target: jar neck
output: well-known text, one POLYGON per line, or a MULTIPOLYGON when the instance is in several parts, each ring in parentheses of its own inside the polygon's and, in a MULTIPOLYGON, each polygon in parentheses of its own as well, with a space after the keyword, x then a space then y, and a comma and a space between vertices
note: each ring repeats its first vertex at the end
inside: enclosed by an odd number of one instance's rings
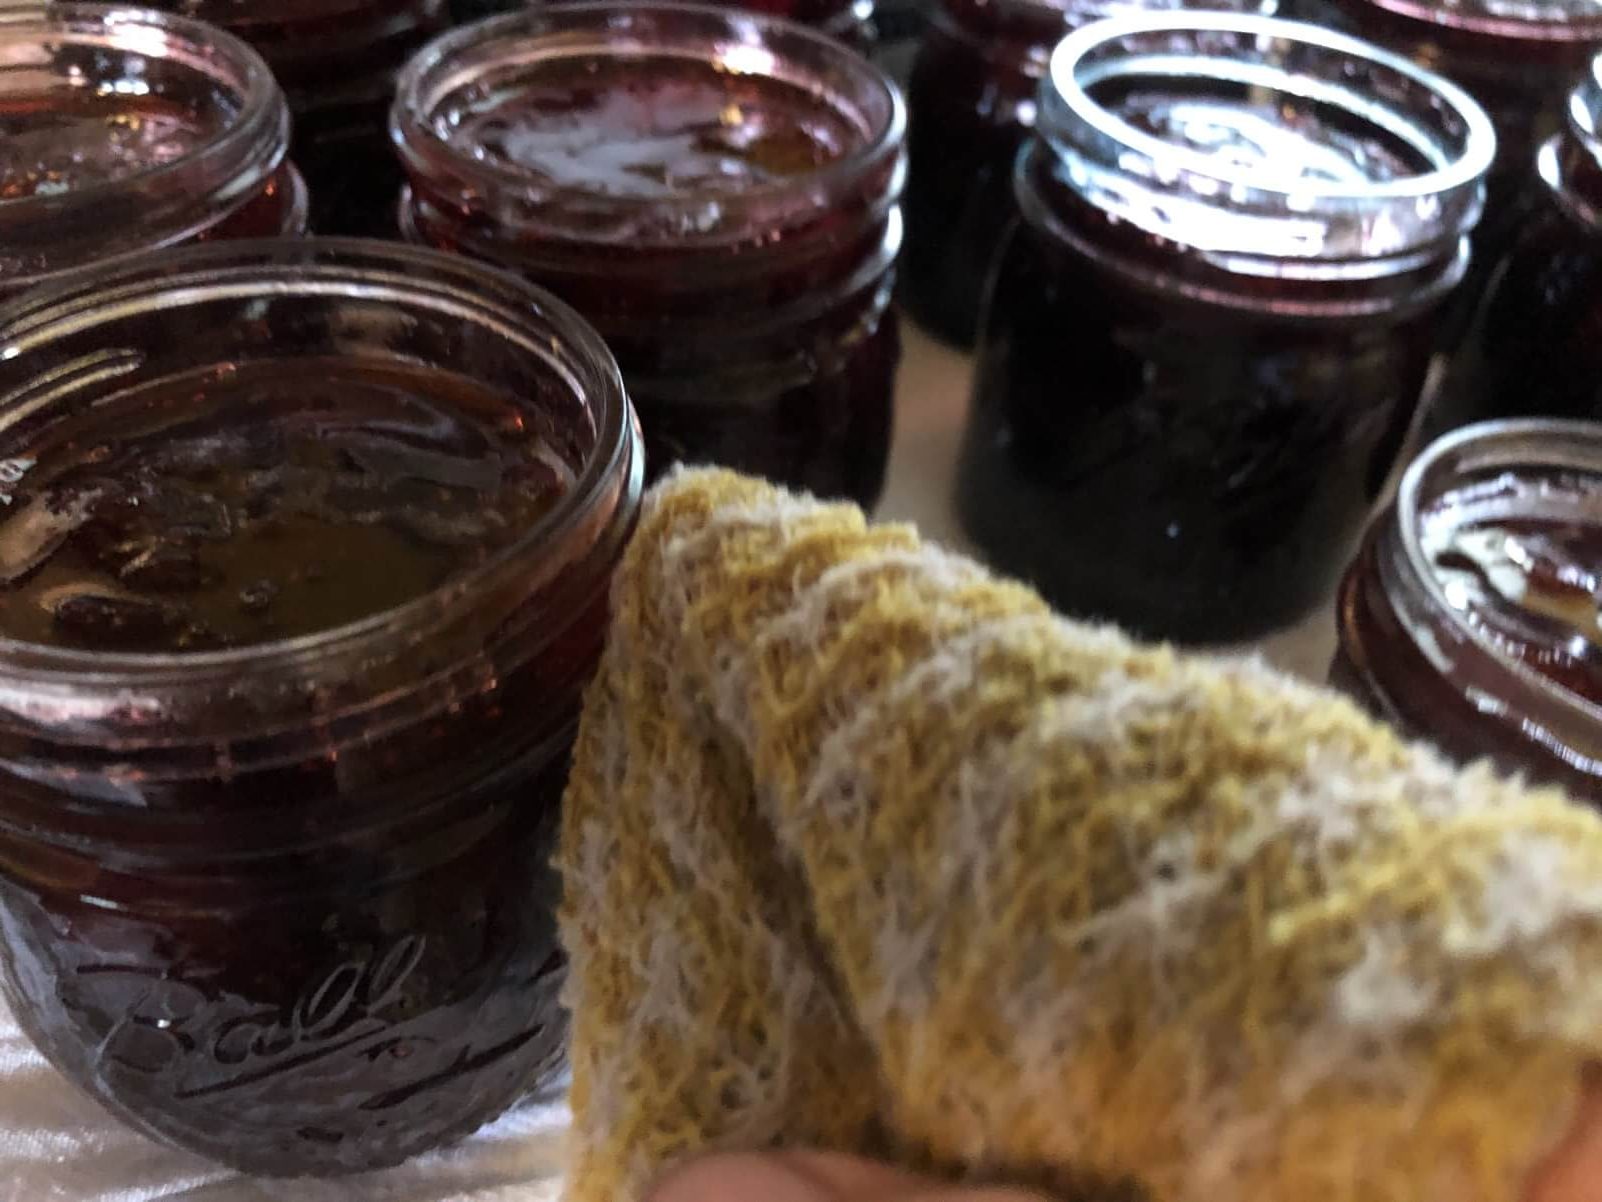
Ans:
POLYGON ((1296 260, 1216 253, 1147 232, 1119 219, 1085 197, 1072 181, 1070 167, 1054 149, 1037 137, 1028 142, 1014 169, 1014 193, 1022 219, 1038 235, 1144 291, 1176 299, 1280 319, 1405 321, 1438 303, 1464 278, 1470 254, 1468 238, 1403 256, 1347 263, 1307 265, 1296 260))

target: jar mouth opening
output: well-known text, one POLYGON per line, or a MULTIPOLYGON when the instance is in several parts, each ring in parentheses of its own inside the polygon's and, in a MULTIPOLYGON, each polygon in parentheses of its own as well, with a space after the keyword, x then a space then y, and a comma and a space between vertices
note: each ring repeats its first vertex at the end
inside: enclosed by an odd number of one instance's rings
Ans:
POLYGON ((1462 90, 1401 57, 1325 28, 1270 17, 1224 13, 1187 12, 1116 17, 1070 34, 1055 50, 1041 92, 1039 130, 1066 163, 1070 185, 1092 201, 1154 234, 1205 250, 1297 259, 1354 259, 1396 255, 1453 243, 1477 222, 1483 201, 1483 179, 1495 156, 1496 137, 1486 112, 1462 90), (1294 106, 1294 122, 1262 115, 1265 98, 1294 106))
MULTIPOLYGON (((53 72, 54 54, 70 45, 174 64, 199 88, 210 88, 218 126, 200 132, 177 158, 150 164, 59 192, 0 199, 0 221, 27 210, 93 210, 111 196, 194 170, 196 162, 216 163, 219 176, 228 166, 252 160, 254 146, 282 120, 285 99, 265 60, 246 43, 225 30, 173 14, 89 3, 53 3, 48 10, 0 11, 0 99, 12 90, 5 79, 15 71, 25 88, 36 71, 53 72), (214 93, 226 92, 226 102, 214 93)), ((120 79, 84 79, 81 64, 72 65, 75 89, 160 100, 160 88, 119 78, 128 74, 107 63, 106 70, 120 79)), ((288 146, 286 137, 264 172, 276 167, 288 146)), ((38 95, 36 81, 29 94, 38 95)))
POLYGON ((1492 40, 1554 45, 1581 45, 1602 40, 1602 11, 1586 0, 1552 0, 1544 3, 1525 0, 1475 0, 1446 4, 1437 0, 1357 0, 1362 4, 1425 27, 1492 40))
POLYGON ((1470 425, 1438 438, 1409 465, 1399 485, 1395 506, 1396 530, 1408 582, 1428 597, 1432 613, 1446 617, 1452 627, 1525 688, 1566 711, 1602 721, 1602 707, 1562 686, 1505 652, 1451 602, 1423 543, 1424 510, 1450 488, 1464 485, 1491 472, 1503 472, 1520 468, 1564 469, 1594 473, 1602 462, 1602 430, 1589 422, 1554 419, 1491 420, 1470 425))
POLYGON ((569 228, 563 212, 583 216, 579 242, 701 244, 726 240, 732 226, 748 227, 743 215, 752 212, 778 216, 772 225, 815 219, 825 197, 896 161, 904 140, 906 113, 899 89, 879 68, 825 34, 781 18, 698 3, 640 3, 588 0, 497 16, 442 35, 412 59, 399 76, 390 122, 392 142, 414 180, 441 176, 467 183, 497 220, 519 225, 519 207, 532 224, 569 228), (807 170, 776 179, 743 181, 737 188, 679 188, 669 195, 622 195, 553 179, 510 162, 463 151, 436 123, 441 111, 475 96, 507 71, 593 56, 711 61, 725 74, 770 79, 807 92, 853 127, 851 141, 838 155, 807 170))
MULTIPOLYGON (((575 530, 624 469, 640 474, 632 413, 616 363, 597 332, 569 306, 519 277, 459 256, 393 243, 341 238, 237 240, 128 257, 109 268, 47 284, 0 306, 0 416, 45 411, 53 392, 28 396, 28 352, 68 332, 79 335, 117 318, 143 313, 164 313, 223 299, 354 296, 365 302, 399 302, 490 331, 527 354, 589 408, 595 438, 566 493, 519 537, 444 582, 394 607, 312 633, 225 649, 160 653, 87 651, 0 637, 0 676, 69 680, 86 688, 113 689, 119 684, 233 678, 241 669, 329 660, 436 622, 453 598, 470 598, 495 582, 524 574, 532 549, 555 545, 575 530)), ((91 385, 119 373, 118 357, 129 353, 111 349, 75 367, 91 385)), ((59 371, 48 382, 52 390, 72 383, 59 371)))

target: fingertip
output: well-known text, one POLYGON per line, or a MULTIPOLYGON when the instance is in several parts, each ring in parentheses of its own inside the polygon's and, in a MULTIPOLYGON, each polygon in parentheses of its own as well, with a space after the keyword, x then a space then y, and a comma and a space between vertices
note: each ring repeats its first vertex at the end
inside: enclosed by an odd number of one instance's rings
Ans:
POLYGON ((699 1158, 685 1163, 669 1173, 647 1196, 647 1202, 837 1202, 837 1193, 805 1172, 779 1158, 754 1154, 718 1154, 699 1158))

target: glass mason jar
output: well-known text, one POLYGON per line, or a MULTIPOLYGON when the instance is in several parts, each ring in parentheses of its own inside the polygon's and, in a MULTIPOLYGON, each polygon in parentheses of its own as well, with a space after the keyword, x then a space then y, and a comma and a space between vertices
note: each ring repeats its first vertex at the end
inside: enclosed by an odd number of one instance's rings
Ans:
POLYGON ((1012 190, 1012 163, 1035 121, 1037 93, 1053 47, 1070 31, 1119 13, 1182 8, 1219 9, 1274 15, 1277 0, 942 0, 918 50, 909 83, 909 172, 905 203, 907 238, 899 270, 899 296, 909 315, 930 332, 958 346, 970 346, 978 332, 981 305, 997 251, 1016 212, 1012 190))
POLYGON ((397 71, 416 50, 450 23, 446 0, 156 0, 157 7, 174 8, 229 29, 255 46, 267 60, 286 91, 294 118, 294 157, 309 181, 312 199, 312 226, 318 233, 394 236, 394 205, 403 180, 387 140, 387 116, 397 71))
POLYGON ((565 1035, 551 852, 581 691, 600 654, 610 574, 636 518, 643 474, 638 433, 613 360, 588 325, 539 290, 468 260, 393 244, 303 240, 223 244, 124 259, 0 306, 0 984, 25 1031, 68 1077, 137 1129, 253 1174, 329 1174, 385 1166, 475 1128, 552 1075, 565 1035))
POLYGON ((1602 427, 1586 421, 1521 420, 1470 425, 1434 442, 1408 469, 1394 503, 1375 521, 1340 589, 1338 646, 1331 682, 1412 737, 1428 739, 1463 762, 1490 756, 1503 769, 1566 787, 1577 796, 1602 804, 1602 649, 1597 633, 1602 551, 1602 427))
POLYGON ((1602 419, 1602 290, 1602 73, 1602 57, 1573 94, 1565 131, 1548 139, 1538 152, 1532 173, 1538 182, 1532 202, 1505 260, 1491 278, 1471 334, 1452 355, 1436 401, 1436 423, 1443 428, 1495 417, 1544 416, 1602 419))
POLYGON ((197 241, 303 233, 306 219, 305 187, 286 157, 290 123, 283 95, 262 59, 238 39, 196 21, 118 6, 59 3, 0 12, 0 111, 6 143, 0 158, 0 296, 12 293, 60 272, 134 251, 197 241))
POLYGON ((1434 341, 1432 311, 1462 276, 1494 139, 1486 116, 1463 92, 1398 57, 1317 27, 1250 15, 1189 13, 1119 17, 1071 34, 1054 53, 1034 137, 1019 156, 1014 179, 1021 219, 1002 252, 976 371, 975 398, 959 466, 958 509, 969 532, 1000 568, 1033 581, 1060 609, 1119 622, 1144 635, 1204 642, 1252 637, 1298 616, 1329 593, 1396 454, 1420 393, 1434 341))
POLYGON ((1602 45, 1602 9, 1586 0, 1330 0, 1337 17, 1352 31, 1458 83, 1486 108, 1496 130, 1498 150, 1488 181, 1485 217, 1473 236, 1474 258, 1469 279, 1455 308, 1453 342, 1460 341, 1487 280, 1524 221, 1534 182, 1532 167, 1538 146, 1561 128, 1566 95, 1602 45))
POLYGON ((717 462, 818 492, 871 504, 879 492, 888 455, 898 332, 889 304, 899 239, 904 113, 895 87, 866 60, 817 33, 778 19, 695 5, 589 3, 553 6, 491 20, 447 34, 410 63, 399 84, 392 131, 411 184, 400 211, 405 237, 514 268, 568 301, 596 326, 617 356, 643 424, 653 472, 681 460, 717 462))

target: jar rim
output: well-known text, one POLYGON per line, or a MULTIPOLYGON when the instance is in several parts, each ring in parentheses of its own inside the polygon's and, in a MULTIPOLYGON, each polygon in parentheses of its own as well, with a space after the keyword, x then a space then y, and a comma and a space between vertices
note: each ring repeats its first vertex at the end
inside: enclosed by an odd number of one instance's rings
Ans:
POLYGON ((1450 601, 1432 566, 1421 537, 1423 509, 1431 501, 1430 484, 1441 471, 1457 474, 1498 467, 1513 469, 1521 466, 1562 467, 1593 471, 1602 460, 1602 427, 1588 421, 1548 418, 1483 420, 1437 438, 1408 466, 1399 483, 1394 512, 1400 557, 1409 587, 1427 597, 1433 616, 1447 619, 1453 629, 1523 687, 1569 713, 1582 714, 1592 721, 1602 720, 1602 706, 1558 685, 1555 681, 1502 651, 1450 601))
POLYGON ((799 54, 813 61, 812 75, 833 71, 864 89, 877 111, 863 114, 869 125, 860 144, 804 175, 750 185, 733 192, 687 192, 664 198, 619 196, 554 184, 546 190, 553 201, 581 201, 585 213, 624 218, 646 210, 683 216, 673 224, 676 242, 710 240, 724 221, 707 230, 696 214, 713 201, 724 213, 755 208, 802 191, 843 190, 901 154, 906 124, 905 104, 899 88, 879 67, 826 34, 787 19, 710 4, 657 0, 581 0, 575 3, 533 7, 475 22, 439 36, 411 59, 398 78, 390 119, 391 140, 407 169, 425 177, 439 168, 469 179, 481 195, 521 195, 541 181, 537 173, 464 154, 435 130, 431 118, 444 97, 469 87, 494 61, 464 66, 462 59, 501 46, 509 50, 551 40, 556 58, 603 49, 597 43, 572 40, 588 33, 624 51, 670 52, 684 47, 751 47, 749 74, 781 76, 771 70, 774 60, 799 54))
POLYGON ((212 223, 219 215, 213 206, 225 204, 230 211, 278 169, 288 153, 289 119, 286 99, 265 59, 242 39, 216 26, 176 14, 121 5, 72 1, 0 10, 0 57, 8 47, 29 44, 102 44, 177 63, 208 81, 226 86, 238 98, 238 109, 222 127, 207 133, 178 157, 51 195, 32 194, 0 200, 0 223, 25 222, 30 229, 77 221, 92 230, 86 245, 64 263, 46 260, 42 268, 2 282, 17 285, 108 255, 175 242, 212 223), (138 193, 140 238, 136 248, 125 244, 121 219, 96 221, 111 200, 138 193))
POLYGON ((1194 244, 1197 219, 1187 206, 1258 220, 1226 229, 1215 220, 1206 235, 1221 241, 1204 249, 1293 258, 1350 260, 1413 253, 1424 247, 1454 242, 1477 223, 1483 203, 1483 180, 1495 157, 1496 137, 1488 114, 1463 89, 1397 55, 1350 36, 1306 23, 1250 14, 1189 11, 1114 17, 1069 34, 1055 49, 1041 91, 1039 130, 1060 152, 1073 158, 1070 185, 1104 189, 1106 179, 1131 181, 1154 232, 1182 244, 1194 244), (1430 167, 1400 178, 1357 182, 1298 178, 1292 184, 1270 167, 1231 164, 1196 148, 1180 146, 1140 129, 1092 97, 1091 87, 1134 70, 1117 71, 1120 62, 1241 87, 1266 86, 1315 102, 1335 104, 1420 153, 1430 167), (1434 123, 1429 131, 1413 124, 1398 109, 1381 107, 1344 79, 1339 83, 1296 71, 1273 56, 1322 54, 1346 67, 1359 62, 1427 98, 1418 117, 1434 123), (1260 63, 1197 51, 1215 36, 1249 42, 1270 58, 1260 63), (1103 60, 1108 47, 1145 38, 1189 39, 1188 54, 1173 47, 1103 60), (1283 236, 1269 240, 1264 222, 1283 228, 1283 236), (1435 140, 1431 154, 1418 141, 1427 134, 1435 140), (1360 113, 1338 103, 1344 98, 1363 105, 1360 113))
MULTIPOLYGON (((633 416, 617 364, 598 333, 570 306, 511 272, 446 252, 376 240, 350 238, 238 239, 125 257, 101 270, 75 273, 0 304, 0 386, 9 364, 24 362, 27 350, 64 331, 80 332, 100 319, 128 315, 140 308, 164 309, 175 296, 181 303, 261 293, 314 295, 353 289, 365 299, 400 298, 516 334, 531 349, 542 345, 541 358, 593 407, 597 440, 572 485, 554 506, 515 540, 433 589, 398 605, 328 629, 234 648, 174 653, 84 651, 0 637, 0 677, 61 681, 108 690, 160 681, 194 682, 231 678, 248 665, 252 670, 345 657, 436 619, 449 598, 472 595, 486 584, 516 571, 536 547, 554 545, 581 527, 622 469, 634 474, 629 486, 637 495, 642 468, 633 416), (571 353, 560 363, 558 339, 571 353)), ((0 417, 16 399, 16 391, 0 387, 0 417)))

